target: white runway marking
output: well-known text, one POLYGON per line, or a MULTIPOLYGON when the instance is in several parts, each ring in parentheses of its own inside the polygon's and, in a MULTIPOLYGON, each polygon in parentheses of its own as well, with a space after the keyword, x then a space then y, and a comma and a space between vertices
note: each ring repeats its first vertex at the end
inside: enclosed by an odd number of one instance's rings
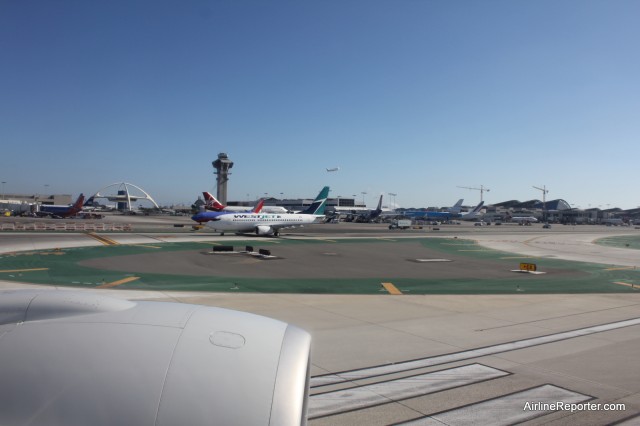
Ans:
POLYGON ((545 385, 519 392, 437 414, 398 424, 402 426, 483 425, 508 426, 524 422, 556 411, 551 409, 530 409, 536 403, 540 403, 539 408, 550 408, 542 406, 546 404, 551 405, 560 402, 567 405, 580 403, 593 399, 592 397, 551 385, 545 385))
POLYGON ((389 374, 454 362, 467 360, 479 357, 550 343, 573 338, 640 324, 640 318, 628 320, 549 335, 486 347, 450 354, 397 363, 321 376, 312 377, 310 382, 311 388, 339 383, 371 377, 389 374))
POLYGON ((311 419, 369 407, 418 396, 467 385, 478 382, 509 375, 509 373, 479 364, 471 365, 449 369, 360 387, 314 395, 309 398, 308 417, 311 419))

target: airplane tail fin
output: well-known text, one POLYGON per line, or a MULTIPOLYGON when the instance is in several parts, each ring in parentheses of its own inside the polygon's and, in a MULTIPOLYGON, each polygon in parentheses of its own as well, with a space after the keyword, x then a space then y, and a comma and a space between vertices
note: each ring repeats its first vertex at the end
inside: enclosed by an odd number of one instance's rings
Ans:
POLYGON ((326 202, 328 198, 329 192, 329 186, 325 186, 320 192, 311 205, 305 210, 300 213, 302 214, 323 215, 325 210, 326 202))
POLYGON ((379 201, 378 205, 377 206, 376 212, 380 213, 382 211, 382 207, 383 195, 381 195, 379 201))
POLYGON ((463 199, 459 199, 456 203, 450 210, 451 213, 460 213, 463 201, 463 199))
POLYGON ((481 201, 472 211, 472 213, 478 213, 483 206, 484 202, 485 201, 481 201))
POLYGON ((85 199, 83 194, 81 193, 78 198, 72 206, 71 206, 69 214, 72 215, 77 213, 81 211, 83 206, 84 200, 85 199))
POLYGON ((90 196, 83 205, 85 207, 90 207, 94 205, 95 199, 94 201, 94 196, 90 196))
POLYGON ((260 213, 263 207, 264 203, 264 199, 260 199, 258 203, 256 205, 251 211, 253 213, 260 213))
POLYGON ((222 210, 226 207, 220 203, 213 195, 208 192, 203 192, 203 195, 205 199, 205 203, 206 209, 211 210, 218 211, 222 210))

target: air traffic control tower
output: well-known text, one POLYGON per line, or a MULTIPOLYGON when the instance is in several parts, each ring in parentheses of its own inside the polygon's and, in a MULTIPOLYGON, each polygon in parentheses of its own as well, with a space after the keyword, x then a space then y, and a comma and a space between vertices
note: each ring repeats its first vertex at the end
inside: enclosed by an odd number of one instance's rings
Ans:
POLYGON ((220 202, 225 206, 227 202, 227 183, 229 179, 229 175, 232 173, 228 170, 232 168, 234 163, 229 159, 226 153, 218 153, 218 159, 212 162, 213 167, 216 169, 215 174, 217 174, 217 197, 220 202))

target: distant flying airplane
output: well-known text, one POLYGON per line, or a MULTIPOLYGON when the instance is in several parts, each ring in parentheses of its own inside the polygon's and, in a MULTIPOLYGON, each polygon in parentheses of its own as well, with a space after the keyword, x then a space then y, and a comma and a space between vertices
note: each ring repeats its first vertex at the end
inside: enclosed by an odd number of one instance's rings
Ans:
POLYGON ((335 172, 340 170, 340 167, 334 167, 332 168, 326 168, 326 171, 329 172, 335 172))
POLYGON ((223 235, 225 231, 231 231, 239 233, 254 233, 258 235, 269 235, 278 236, 280 229, 287 228, 304 226, 306 224, 312 224, 317 222, 319 218, 324 218, 324 211, 329 192, 329 187, 325 186, 320 192, 311 205, 301 213, 297 214, 237 213, 223 213, 207 222, 206 226, 218 231, 223 235))
POLYGON ((39 211, 37 214, 40 216, 50 216, 56 218, 63 218, 73 216, 82 211, 84 199, 84 195, 80 194, 78 198, 73 205, 40 205, 39 211))
POLYGON ((63 425, 67 426, 148 425, 306 425, 311 335, 299 328, 267 317, 227 309, 179 303, 121 300, 96 292, 31 289, 0 292, 2 311, 0 347, 0 425, 63 425))

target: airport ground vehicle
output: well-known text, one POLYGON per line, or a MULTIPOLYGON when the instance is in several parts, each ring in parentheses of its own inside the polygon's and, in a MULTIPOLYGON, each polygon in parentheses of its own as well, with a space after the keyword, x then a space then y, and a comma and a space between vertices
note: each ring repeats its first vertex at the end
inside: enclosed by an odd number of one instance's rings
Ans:
POLYGON ((411 220, 405 219, 401 219, 399 220, 395 220, 389 225, 389 229, 407 229, 411 227, 411 220))

